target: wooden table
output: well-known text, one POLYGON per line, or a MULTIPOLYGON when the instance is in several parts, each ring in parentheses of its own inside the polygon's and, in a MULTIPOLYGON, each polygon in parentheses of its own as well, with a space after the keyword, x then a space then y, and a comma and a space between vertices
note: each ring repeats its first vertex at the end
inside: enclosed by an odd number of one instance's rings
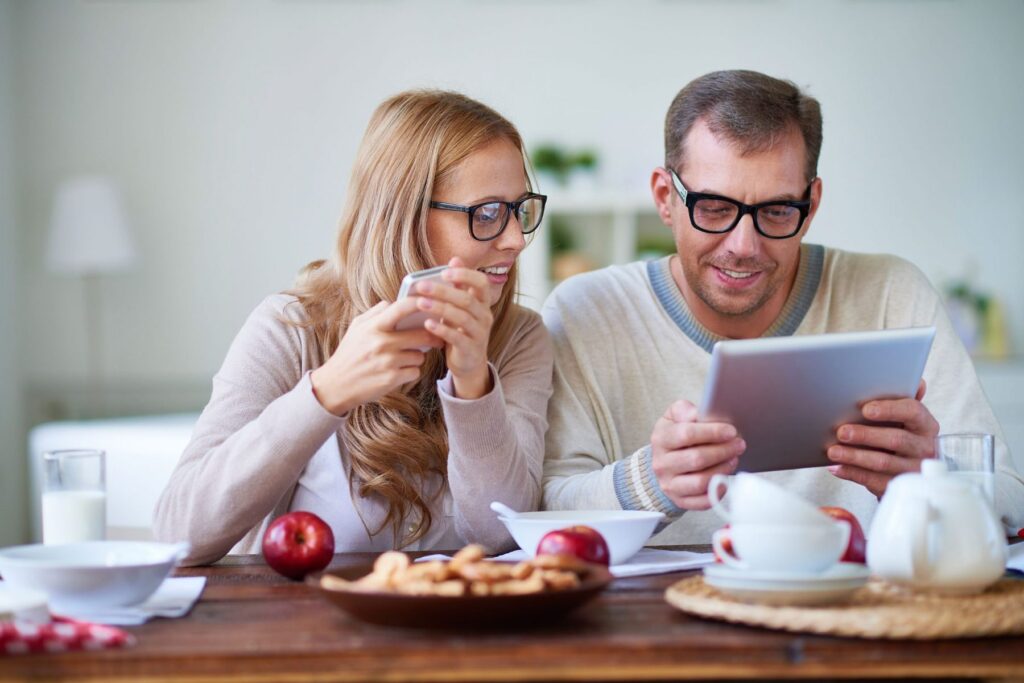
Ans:
MULTIPOLYGON (((129 630, 138 638, 135 646, 119 650, 0 658, 0 680, 46 679, 160 681, 195 680, 293 681, 410 680, 427 681, 632 680, 807 678, 1024 678, 1024 637, 926 642, 873 641, 776 632, 690 618, 663 601, 664 589, 688 573, 615 580, 606 592, 562 621, 516 632, 430 632, 374 626, 353 620, 304 585, 279 577, 256 556, 230 557, 211 567, 178 570, 178 575, 206 575, 209 581, 201 598, 187 618, 154 620, 129 630)), ((367 563, 371 554, 338 554, 331 567, 367 563)))

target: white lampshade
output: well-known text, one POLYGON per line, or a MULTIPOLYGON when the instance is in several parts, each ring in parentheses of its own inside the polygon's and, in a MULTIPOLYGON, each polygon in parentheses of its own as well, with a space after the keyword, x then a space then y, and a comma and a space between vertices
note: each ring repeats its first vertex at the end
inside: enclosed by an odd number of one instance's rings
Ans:
POLYGON ((57 273, 80 274, 101 273, 127 269, 134 265, 137 257, 126 220, 120 195, 114 183, 107 177, 82 177, 67 180, 60 185, 55 196, 47 252, 47 267, 57 273))

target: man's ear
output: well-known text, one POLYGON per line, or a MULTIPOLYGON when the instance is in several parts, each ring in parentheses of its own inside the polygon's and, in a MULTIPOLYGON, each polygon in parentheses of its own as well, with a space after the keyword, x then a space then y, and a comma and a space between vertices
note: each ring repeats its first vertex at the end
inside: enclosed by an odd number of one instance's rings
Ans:
POLYGON ((821 202, 823 186, 821 178, 817 177, 812 182, 811 186, 810 199, 811 203, 806 220, 802 229, 802 233, 806 234, 809 230, 814 217, 819 207, 821 202))
POLYGON ((652 172, 651 181, 651 186, 652 196, 659 216, 662 222, 668 227, 672 227, 672 212, 671 208, 673 197, 676 193, 669 173, 664 167, 658 167, 652 172))

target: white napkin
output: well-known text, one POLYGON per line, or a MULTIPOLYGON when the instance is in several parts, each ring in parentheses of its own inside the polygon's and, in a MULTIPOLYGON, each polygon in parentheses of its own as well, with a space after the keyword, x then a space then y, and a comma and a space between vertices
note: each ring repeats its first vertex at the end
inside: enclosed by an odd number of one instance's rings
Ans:
POLYGON ((1009 569, 1013 569, 1024 572, 1024 543, 1017 543, 1009 546, 1008 559, 1006 566, 1009 569))
MULTIPOLYGON (((616 577, 627 577, 660 574, 704 567, 714 563, 713 554, 648 548, 643 548, 626 563, 610 566, 610 573, 616 577)), ((497 560, 518 561, 528 559, 524 550, 516 550, 493 558, 497 560)), ((451 559, 444 555, 432 555, 418 559, 422 561, 438 559, 451 559)))
POLYGON ((61 615, 94 623, 113 625, 140 625, 154 617, 174 618, 183 616, 189 611, 204 589, 207 577, 180 577, 166 578, 153 594, 145 601, 136 605, 121 607, 104 608, 94 611, 78 611, 61 613, 61 615))

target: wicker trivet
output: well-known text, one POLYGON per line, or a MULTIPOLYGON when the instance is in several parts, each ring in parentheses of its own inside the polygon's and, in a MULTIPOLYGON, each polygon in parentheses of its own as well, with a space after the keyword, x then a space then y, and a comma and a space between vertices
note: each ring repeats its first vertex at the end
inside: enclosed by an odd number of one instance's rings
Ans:
POLYGON ((750 604, 732 598, 706 584, 701 576, 693 576, 668 587, 665 598, 671 605, 689 614, 743 624, 784 630, 869 638, 910 639, 964 638, 997 635, 1024 634, 1024 581, 1004 578, 980 594, 964 596, 944 596, 913 592, 873 578, 863 587, 854 592, 847 602, 836 605, 805 607, 750 604))

